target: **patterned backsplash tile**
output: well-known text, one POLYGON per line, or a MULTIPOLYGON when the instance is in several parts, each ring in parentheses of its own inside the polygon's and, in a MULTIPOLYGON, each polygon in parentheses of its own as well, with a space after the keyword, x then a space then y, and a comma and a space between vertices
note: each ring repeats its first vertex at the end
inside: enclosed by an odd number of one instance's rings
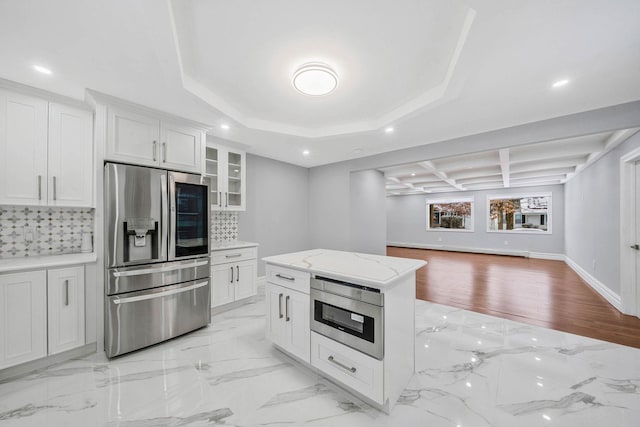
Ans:
POLYGON ((231 241, 238 240, 238 212, 212 212, 211 221, 211 232, 212 240, 217 241, 231 241))
POLYGON ((81 236, 83 232, 93 233, 94 221, 94 208, 71 208, 28 206, 15 206, 1 205, 0 210, 0 258, 11 258, 31 256, 64 254, 81 252, 81 236))

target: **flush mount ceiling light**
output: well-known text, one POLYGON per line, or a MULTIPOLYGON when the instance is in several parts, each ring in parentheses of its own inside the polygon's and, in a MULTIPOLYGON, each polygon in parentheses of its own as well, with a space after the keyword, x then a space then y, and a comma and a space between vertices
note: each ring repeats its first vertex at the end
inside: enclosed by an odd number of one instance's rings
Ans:
POLYGON ((557 88, 562 87, 568 84, 569 82, 569 80, 567 79, 561 79, 563 80, 556 81, 552 86, 553 88, 557 88))
POLYGON ((314 96, 320 96, 328 94, 334 91, 338 84, 338 76, 330 67, 322 63, 306 63, 296 70, 292 78, 292 83, 295 89, 304 94, 314 96))
POLYGON ((301 153, 305 156, 307 156, 311 153, 310 152, 309 150, 305 150, 301 153))
POLYGON ((389 134, 394 132, 394 128, 390 126, 384 129, 385 133, 389 134))

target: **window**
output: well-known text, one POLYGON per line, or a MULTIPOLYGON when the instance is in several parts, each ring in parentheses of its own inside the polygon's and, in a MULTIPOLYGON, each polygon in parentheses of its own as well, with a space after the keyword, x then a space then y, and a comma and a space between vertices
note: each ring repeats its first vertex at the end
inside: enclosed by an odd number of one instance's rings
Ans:
POLYGON ((551 233, 550 221, 551 215, 551 194, 539 194, 498 197, 500 196, 489 196, 487 201, 488 211, 488 231, 505 232, 538 233, 551 233))
POLYGON ((427 222, 426 220, 427 230, 436 230, 473 231, 473 198, 459 198, 457 199, 449 199, 427 200, 427 222))

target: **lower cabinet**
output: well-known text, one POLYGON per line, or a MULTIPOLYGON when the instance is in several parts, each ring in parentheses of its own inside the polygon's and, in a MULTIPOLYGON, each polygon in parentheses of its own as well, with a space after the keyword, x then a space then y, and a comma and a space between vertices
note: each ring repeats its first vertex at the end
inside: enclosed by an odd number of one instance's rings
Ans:
POLYGON ((231 303, 246 298, 256 295, 257 291, 256 287, 257 267, 257 252, 255 247, 238 250, 231 250, 217 251, 212 255, 211 278, 211 306, 216 307, 231 303))
POLYGON ((0 275, 0 369, 17 365, 84 345, 85 335, 84 266, 5 274, 0 275))
POLYGON ((47 270, 48 292, 48 315, 48 354, 55 354, 84 345, 85 330, 84 295, 85 288, 84 283, 84 266, 47 270))
POLYGON ((46 271, 34 271, 30 272, 0 275, 0 369, 16 365, 47 356, 47 294, 46 271))
POLYGON ((310 364, 310 298, 307 294, 268 282, 265 288, 266 310, 266 335, 268 339, 293 355, 310 364))

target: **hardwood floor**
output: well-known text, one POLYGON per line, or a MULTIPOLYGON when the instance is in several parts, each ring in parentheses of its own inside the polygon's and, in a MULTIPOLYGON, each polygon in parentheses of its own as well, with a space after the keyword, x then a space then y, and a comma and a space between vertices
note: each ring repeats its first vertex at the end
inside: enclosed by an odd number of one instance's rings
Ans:
POLYGON ((570 268, 563 262, 518 257, 387 247, 387 255, 426 260, 428 264, 417 272, 417 284, 416 295, 419 299, 469 310, 625 345, 640 348, 640 319, 632 316, 623 315, 592 289, 570 268))

